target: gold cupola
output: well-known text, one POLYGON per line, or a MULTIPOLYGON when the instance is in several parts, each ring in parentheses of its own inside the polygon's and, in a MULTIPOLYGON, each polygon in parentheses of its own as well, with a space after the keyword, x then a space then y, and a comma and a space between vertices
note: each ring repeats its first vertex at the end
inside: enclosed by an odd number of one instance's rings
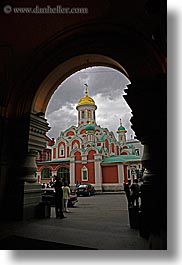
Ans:
POLYGON ((85 84, 85 96, 80 99, 76 108, 78 112, 78 126, 81 125, 87 125, 89 123, 96 124, 95 117, 95 111, 97 108, 96 104, 95 106, 95 101, 90 97, 88 95, 88 86, 89 85, 85 84))
POLYGON ((80 106, 88 105, 92 105, 96 106, 95 103, 95 102, 92 98, 88 96, 88 86, 89 85, 85 84, 85 96, 80 99, 76 108, 80 106))

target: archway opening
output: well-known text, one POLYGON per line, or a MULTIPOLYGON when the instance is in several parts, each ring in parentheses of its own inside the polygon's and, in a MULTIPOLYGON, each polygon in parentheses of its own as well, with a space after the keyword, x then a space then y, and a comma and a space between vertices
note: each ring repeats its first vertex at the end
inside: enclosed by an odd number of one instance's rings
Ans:
POLYGON ((39 87, 34 98, 34 101, 32 105, 32 112, 34 113, 41 112, 45 113, 47 105, 52 95, 59 85, 67 78, 72 74, 80 70, 88 67, 97 66, 103 66, 110 67, 119 71, 124 74, 128 79, 130 77, 129 76, 126 70, 117 62, 111 58, 106 56, 95 54, 85 54, 83 55, 74 57, 57 66, 44 80, 39 87))
MULTIPOLYGON (((125 137, 125 132, 119 132, 120 136, 120 143, 117 142, 117 129, 121 118, 127 128, 126 132, 130 141, 134 141, 135 133, 131 128, 130 119, 132 115, 131 110, 123 97, 125 90, 130 83, 129 76, 125 69, 119 64, 111 58, 105 56, 93 54, 89 54, 81 56, 75 57, 54 69, 41 84, 36 95, 32 111, 46 114, 46 118, 51 126, 51 131, 47 135, 52 138, 55 144, 52 148, 52 155, 51 160, 58 164, 52 165, 54 173, 59 174, 55 169, 60 161, 67 163, 67 167, 70 167, 70 174, 69 183, 73 189, 75 184, 83 180, 82 173, 82 167, 78 167, 78 162, 85 155, 85 159, 84 163, 87 163, 89 154, 84 153, 86 149, 92 147, 95 151, 94 155, 90 160, 95 161, 95 157, 100 155, 100 162, 98 166, 94 163, 86 168, 88 173, 93 175, 84 179, 85 181, 94 185, 97 190, 102 191, 119 189, 123 188, 123 184, 131 175, 124 176, 122 172, 128 172, 122 168, 123 158, 119 162, 113 169, 115 174, 113 177, 105 176, 107 164, 102 169, 101 164, 104 157, 119 156, 123 154, 121 151, 121 143, 125 137), (99 127, 94 129, 94 135, 89 134, 89 139, 86 145, 87 133, 84 127, 79 130, 79 124, 77 120, 77 105, 78 101, 84 94, 84 85, 88 86, 89 95, 95 99, 97 106, 97 120, 93 111, 89 110, 82 110, 80 113, 84 124, 84 115, 88 118, 87 123, 90 123, 91 115, 93 120, 99 127), (78 151, 77 149, 81 150, 81 157, 73 167, 70 159, 74 158, 74 152, 78 151), (102 144, 101 137, 101 133, 104 140, 102 144), (96 179, 96 175, 100 175, 96 179)), ((138 171, 141 167, 141 158, 143 150, 141 145, 140 153, 134 162, 138 171)), ((132 146, 125 156, 134 154, 135 145, 132 146)), ((128 169, 133 162, 134 161, 128 161, 128 169)))

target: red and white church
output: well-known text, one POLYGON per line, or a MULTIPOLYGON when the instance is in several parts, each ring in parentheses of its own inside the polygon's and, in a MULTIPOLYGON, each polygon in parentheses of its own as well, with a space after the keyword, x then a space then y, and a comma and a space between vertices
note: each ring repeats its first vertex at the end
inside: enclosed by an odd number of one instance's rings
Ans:
POLYGON ((89 183, 93 185, 96 191, 114 191, 123 189, 123 183, 131 179, 131 183, 135 178, 139 178, 142 170, 141 158, 143 151, 143 147, 139 141, 135 139, 128 141, 126 139, 126 131, 122 124, 121 119, 119 128, 117 129, 118 141, 113 133, 106 128, 103 128, 96 123, 96 116, 95 114, 97 107, 93 98, 89 97, 87 84, 86 86, 84 96, 79 101, 76 107, 78 114, 78 126, 73 125, 60 133, 59 137, 55 140, 46 136, 47 146, 37 157, 37 177, 39 183, 46 183, 50 182, 54 175, 59 175, 63 180, 67 180, 71 188, 75 186, 76 183, 89 183))

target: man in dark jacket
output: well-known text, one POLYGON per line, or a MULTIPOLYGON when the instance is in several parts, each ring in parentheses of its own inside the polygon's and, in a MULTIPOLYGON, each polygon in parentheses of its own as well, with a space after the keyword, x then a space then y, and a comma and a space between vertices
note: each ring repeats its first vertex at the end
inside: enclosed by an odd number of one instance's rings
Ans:
POLYGON ((62 183, 59 177, 57 176, 55 176, 55 182, 54 186, 55 190, 55 206, 56 214, 56 218, 66 218, 63 214, 62 204, 63 198, 62 183))
POLYGON ((138 208, 139 206, 139 199, 140 187, 138 183, 138 181, 136 178, 133 183, 130 187, 131 193, 131 203, 134 207, 135 204, 138 208))

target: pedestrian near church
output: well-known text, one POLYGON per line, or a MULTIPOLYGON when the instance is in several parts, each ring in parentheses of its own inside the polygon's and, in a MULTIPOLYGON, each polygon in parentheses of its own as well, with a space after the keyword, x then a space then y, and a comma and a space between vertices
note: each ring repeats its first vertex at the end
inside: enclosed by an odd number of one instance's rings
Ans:
POLYGON ((136 206, 139 207, 139 199, 140 189, 140 185, 138 183, 138 179, 135 179, 132 185, 130 186, 131 194, 130 199, 131 197, 131 204, 132 206, 136 206))
POLYGON ((124 190, 127 198, 128 206, 129 208, 131 204, 130 190, 130 183, 128 182, 129 183, 124 183, 124 190))
POLYGON ((55 176, 55 182, 54 186, 55 190, 55 206, 56 214, 56 218, 65 218, 65 215, 64 217, 62 206, 63 196, 62 183, 59 177, 57 176, 55 176))
POLYGON ((68 202, 70 195, 70 189, 67 183, 65 181, 63 188, 62 186, 63 192, 63 209, 65 212, 69 212, 68 207, 68 202))

